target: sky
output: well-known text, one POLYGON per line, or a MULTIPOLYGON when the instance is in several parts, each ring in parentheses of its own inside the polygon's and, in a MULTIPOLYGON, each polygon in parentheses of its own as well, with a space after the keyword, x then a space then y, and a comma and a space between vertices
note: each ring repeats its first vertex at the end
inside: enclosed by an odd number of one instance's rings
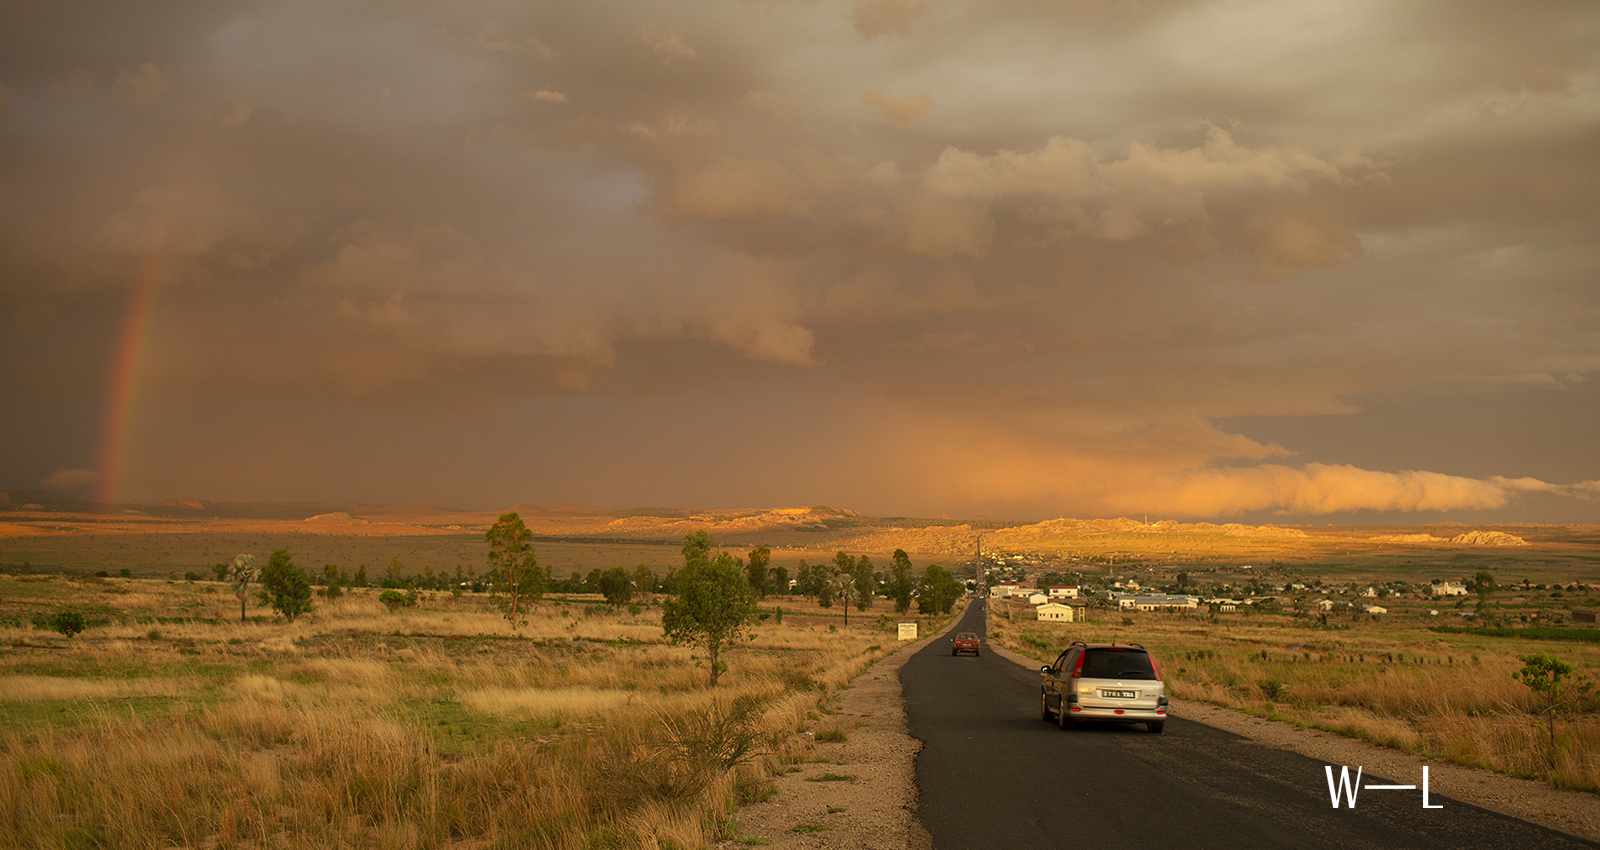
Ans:
POLYGON ((871 514, 1030 520, 1106 516, 1281 522, 1600 522, 1600 7, 1591 2, 1196 0, 669 0, 633 2, 53 2, 10 3, 0 54, 0 486, 127 502, 169 499, 418 502, 491 510, 517 503, 725 508, 824 504, 871 514))

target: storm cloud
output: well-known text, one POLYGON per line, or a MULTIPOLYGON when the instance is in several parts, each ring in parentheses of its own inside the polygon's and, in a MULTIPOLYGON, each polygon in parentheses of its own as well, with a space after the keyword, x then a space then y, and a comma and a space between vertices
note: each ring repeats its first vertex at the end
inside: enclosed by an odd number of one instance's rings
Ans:
POLYGON ((1600 14, 1590 4, 1158 2, 706 2, 455 3, 26 4, 0 36, 0 392, 8 405, 6 486, 99 484, 107 497, 293 498, 732 506, 824 503, 882 514, 1310 516, 1363 513, 1595 520, 1600 453, 1580 427, 1534 441, 1547 418, 1599 415, 1600 289, 1596 288, 1600 14), (1449 408, 1506 422, 1492 434, 1441 412, 1449 408), (1457 452, 1426 453, 1423 422, 1457 452), (110 415, 124 389, 131 414, 110 415))

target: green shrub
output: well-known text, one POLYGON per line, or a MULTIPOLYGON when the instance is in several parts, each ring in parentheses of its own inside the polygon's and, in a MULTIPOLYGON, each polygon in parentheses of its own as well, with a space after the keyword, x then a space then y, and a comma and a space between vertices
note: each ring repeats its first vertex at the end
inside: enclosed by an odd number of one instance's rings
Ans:
POLYGON ((83 631, 87 626, 84 614, 74 611, 62 611, 56 613, 49 621, 52 628, 63 635, 69 638, 83 631))
POLYGON ((393 589, 383 591, 378 600, 392 612, 400 608, 413 607, 414 602, 406 593, 393 589))

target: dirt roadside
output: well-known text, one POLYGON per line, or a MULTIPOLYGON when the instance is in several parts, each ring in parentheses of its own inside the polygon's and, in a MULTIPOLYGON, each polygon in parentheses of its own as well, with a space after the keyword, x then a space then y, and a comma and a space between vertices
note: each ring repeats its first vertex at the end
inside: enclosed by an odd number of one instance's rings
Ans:
MULTIPOLYGON (((932 843, 916 817, 915 757, 922 744, 908 734, 898 671, 914 652, 942 636, 943 632, 904 647, 876 663, 839 694, 841 713, 834 718, 848 735, 846 742, 814 744, 813 761, 775 779, 778 793, 772 800, 742 808, 736 818, 740 840, 719 842, 719 849, 758 843, 777 848, 866 848, 870 850, 928 850, 932 843)), ((1363 766, 1367 771, 1402 781, 1420 781, 1422 765, 1428 766, 1433 793, 1593 841, 1600 841, 1600 798, 1592 794, 1557 790, 1541 783, 1412 755, 1317 730, 1307 730, 1202 703, 1173 700, 1172 715, 1213 726, 1272 747, 1296 752, 1331 765, 1363 766)), ((1040 662, 989 643, 985 650, 1034 670, 1040 662)))

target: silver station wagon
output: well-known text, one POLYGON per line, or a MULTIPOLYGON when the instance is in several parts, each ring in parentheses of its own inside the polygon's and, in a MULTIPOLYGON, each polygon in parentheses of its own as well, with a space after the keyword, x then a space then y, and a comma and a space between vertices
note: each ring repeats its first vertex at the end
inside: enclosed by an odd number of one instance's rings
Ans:
POLYGON ((1050 665, 1041 668, 1041 713, 1044 720, 1055 720, 1061 729, 1072 729, 1081 721, 1102 721, 1145 724, 1151 733, 1162 733, 1169 706, 1164 683, 1151 654, 1137 643, 1089 644, 1076 641, 1050 665))

